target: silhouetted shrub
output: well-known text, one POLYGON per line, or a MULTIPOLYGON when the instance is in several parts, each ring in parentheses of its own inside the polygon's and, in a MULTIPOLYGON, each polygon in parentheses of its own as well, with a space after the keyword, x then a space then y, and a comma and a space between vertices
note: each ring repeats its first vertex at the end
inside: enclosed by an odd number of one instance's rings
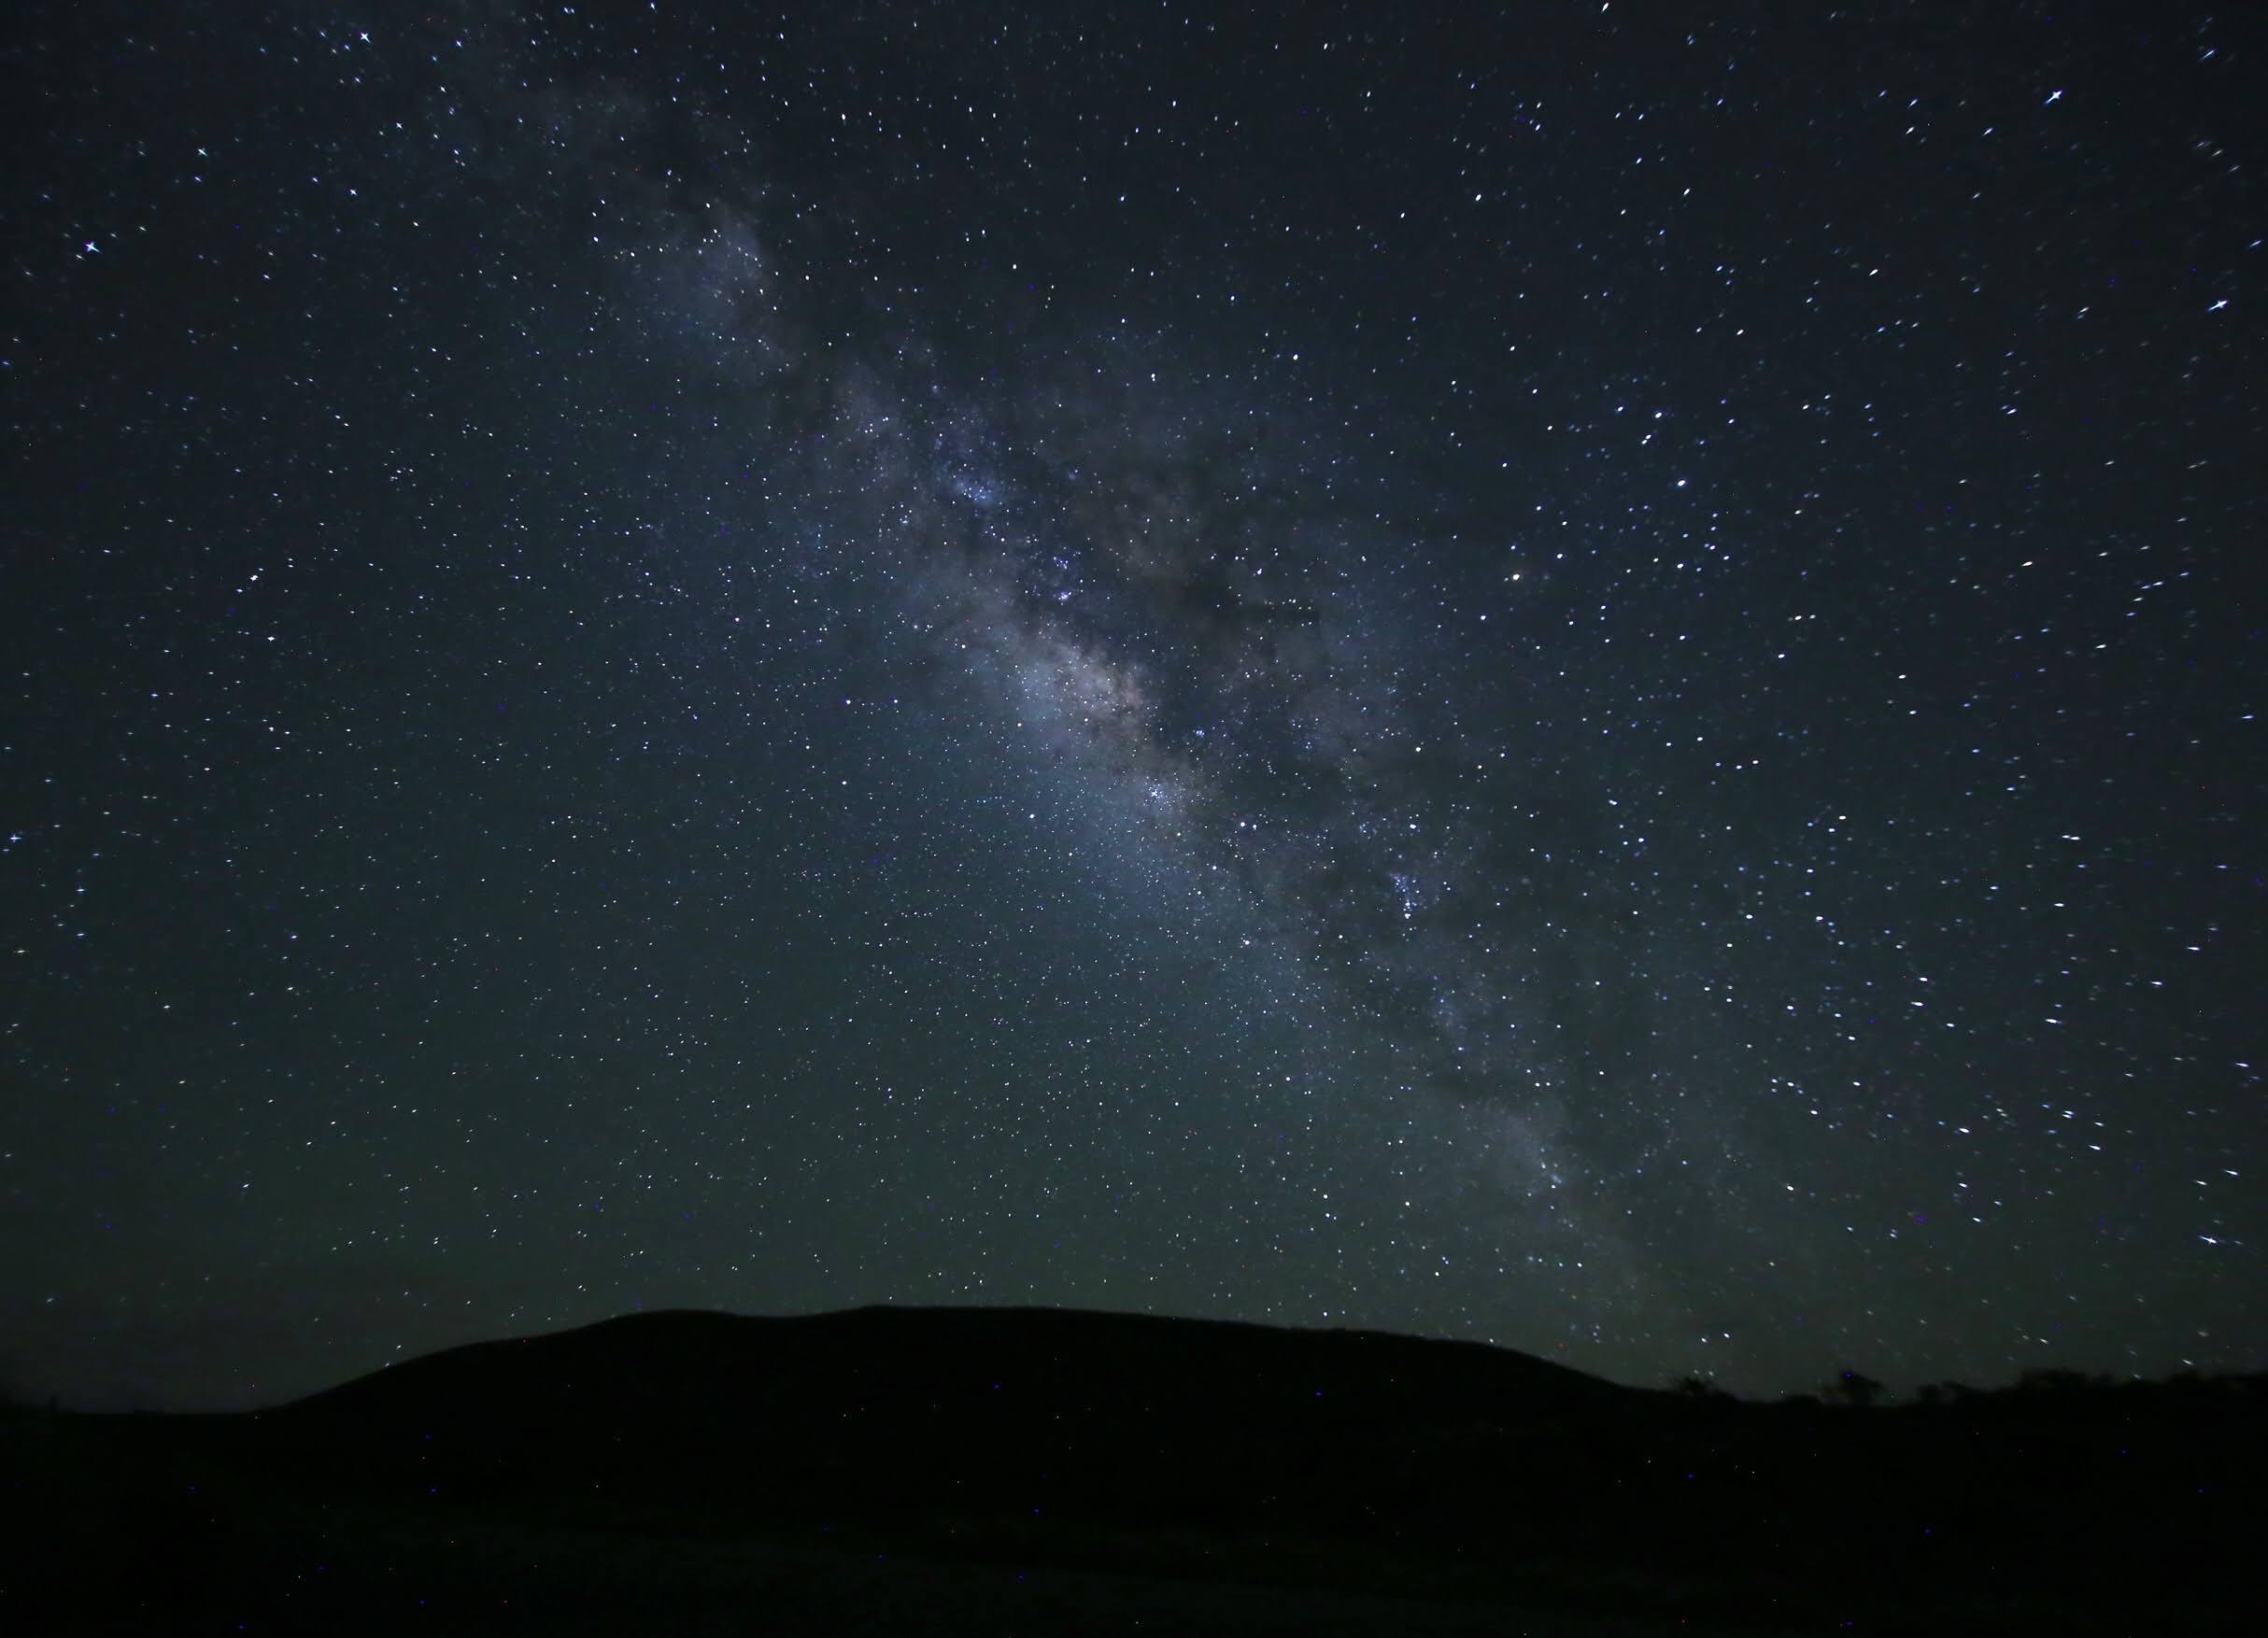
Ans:
POLYGON ((1857 1409, 1865 1409, 1873 1406, 1884 1391, 1884 1384, 1854 1370, 1844 1369, 1827 1389, 1827 1396, 1834 1402, 1857 1409))
POLYGON ((2075 1370, 2056 1368, 2038 1368, 2024 1371, 2020 1375, 2016 1386, 2018 1392, 2068 1394, 2105 1390, 2113 1385, 2107 1376, 2090 1376, 2075 1370))

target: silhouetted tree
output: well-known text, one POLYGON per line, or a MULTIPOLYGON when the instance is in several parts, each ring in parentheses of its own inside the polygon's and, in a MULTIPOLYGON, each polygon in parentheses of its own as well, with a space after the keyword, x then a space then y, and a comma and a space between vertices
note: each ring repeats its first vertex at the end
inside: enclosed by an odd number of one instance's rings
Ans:
POLYGON ((1867 1409, 1874 1405, 1884 1391, 1884 1384, 1852 1369, 1844 1369, 1827 1388, 1827 1397, 1832 1401, 1857 1409, 1867 1409))
POLYGON ((2108 1388, 2112 1383, 2107 1376, 2090 1377, 2078 1371, 2061 1368, 2034 1368, 2021 1373, 2016 1385, 2020 1391, 2027 1393, 2050 1393, 2066 1394, 2108 1388))

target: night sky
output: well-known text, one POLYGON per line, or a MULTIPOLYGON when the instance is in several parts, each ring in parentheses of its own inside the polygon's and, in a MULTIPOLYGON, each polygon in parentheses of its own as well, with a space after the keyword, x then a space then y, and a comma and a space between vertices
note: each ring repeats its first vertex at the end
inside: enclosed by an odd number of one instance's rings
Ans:
POLYGON ((1809 8, 843 5, 804 8, 208 4, 18 6, 5 25, 0 263, 0 1369, 20 1391, 102 1406, 266 1404, 435 1347, 670 1306, 791 1314, 869 1303, 1043 1304, 1485 1338, 1626 1381, 1784 1392, 1851 1365, 1893 1383, 2268 1364, 2261 1156, 2268 984, 2268 346, 2261 10, 1938 5, 1809 8))

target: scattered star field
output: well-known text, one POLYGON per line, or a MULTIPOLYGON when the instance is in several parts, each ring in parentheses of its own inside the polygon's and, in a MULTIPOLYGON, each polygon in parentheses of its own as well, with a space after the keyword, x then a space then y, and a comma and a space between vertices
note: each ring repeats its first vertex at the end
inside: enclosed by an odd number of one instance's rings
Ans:
POLYGON ((94 1405, 266 1404, 432 1348, 667 1306, 787 1314, 876 1302, 1046 1304, 1484 1338, 1634 1383, 1699 1373, 1749 1393, 1807 1389, 1849 1365, 1904 1386, 2047 1366, 2141 1375, 2268 1363, 2260 1161, 2268 965, 2264 389, 2261 17, 2171 7, 1427 8, 452 4, 35 6, 9 21, 0 365, 7 546, 0 610, 0 1364, 18 1390, 94 1405))

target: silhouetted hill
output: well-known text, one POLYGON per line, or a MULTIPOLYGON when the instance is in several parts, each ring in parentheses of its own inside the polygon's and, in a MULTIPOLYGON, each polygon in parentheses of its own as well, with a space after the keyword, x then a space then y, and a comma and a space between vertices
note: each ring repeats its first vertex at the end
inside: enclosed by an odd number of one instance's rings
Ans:
MULTIPOLYGON (((924 1511, 940 1486, 1043 1506, 1052 1492, 1076 1491, 1084 1505, 1119 1511, 1212 1506, 1223 1497, 1215 1473, 1264 1456, 1283 1481, 1309 1466, 1336 1472, 1358 1450, 1372 1479, 1369 1443, 1419 1431, 1510 1433, 1651 1408, 1651 1396, 1521 1355, 1486 1347, 1353 1332, 1304 1333, 1248 1325, 1063 1311, 880 1308, 797 1320, 669 1312, 617 1320, 563 1334, 475 1346, 404 1364, 272 1414, 294 1442, 362 1445, 381 1467, 414 1436, 419 1464, 488 1466, 508 1449, 512 1463, 548 1466, 567 1437, 574 1460, 642 1469, 665 1449, 795 1466, 806 1487, 789 1505, 839 1490, 865 1514, 924 1511), (894 1484, 876 1481, 908 1449, 925 1453, 929 1470, 894 1484)), ((775 1499, 742 1498, 737 1505, 765 1511, 775 1499)))
POLYGON ((1162 1630, 1647 1632, 1676 1631, 2197 1631, 2237 1628, 2239 1572, 2259 1535, 2264 1420, 2261 1379, 2106 1386, 2067 1378, 1891 1410, 1756 1404, 1621 1388, 1514 1352, 1397 1336, 1038 1310, 877 1309, 785 1320, 688 1312, 636 1316, 554 1335, 477 1345, 410 1362, 277 1410, 230 1418, 14 1416, 4 1426, 7 1496, 25 1521, 8 1533, 0 1609, 116 1630, 380 1631, 1102 1631, 1162 1630))
POLYGON ((272 1413, 293 1418, 420 1416, 441 1406, 510 1418, 560 1414, 602 1399, 617 1412, 673 1420, 759 1394, 793 1396, 778 1407, 853 1412, 865 1405, 1009 1405, 1015 1416, 1055 1412, 1273 1417, 1284 1413, 1407 1417, 1412 1392, 1425 1393, 1430 1416, 1500 1416, 1573 1405, 1632 1405, 1656 1397, 1515 1352, 1479 1345, 1354 1331, 1295 1331, 1249 1324, 1050 1309, 877 1307, 786 1320, 685 1310, 633 1315, 560 1334, 472 1345, 405 1363, 272 1413))

